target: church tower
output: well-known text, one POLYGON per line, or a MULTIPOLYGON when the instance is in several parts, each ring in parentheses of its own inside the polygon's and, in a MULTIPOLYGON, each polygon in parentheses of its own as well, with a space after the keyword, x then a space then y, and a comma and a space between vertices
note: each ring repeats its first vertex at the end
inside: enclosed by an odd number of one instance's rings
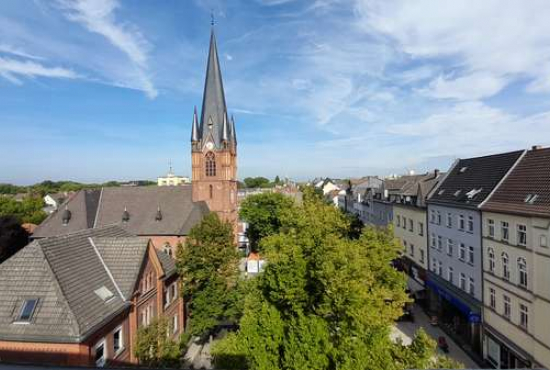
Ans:
POLYGON ((218 55, 214 28, 212 28, 201 114, 199 120, 196 108, 193 117, 191 138, 192 158, 192 181, 193 201, 206 201, 211 211, 217 212, 221 219, 237 224, 237 144, 234 119, 228 116, 218 55))

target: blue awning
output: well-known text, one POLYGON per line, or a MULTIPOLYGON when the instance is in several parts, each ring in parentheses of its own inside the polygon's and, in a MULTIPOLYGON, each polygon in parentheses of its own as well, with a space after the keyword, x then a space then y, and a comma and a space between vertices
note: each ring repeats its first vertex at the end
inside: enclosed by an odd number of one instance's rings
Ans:
POLYGON ((447 290, 432 280, 427 280, 426 285, 430 288, 436 293, 443 298, 449 302, 454 306, 468 318, 469 322, 475 323, 479 323, 481 321, 481 317, 479 313, 475 311, 469 306, 453 295, 447 290))

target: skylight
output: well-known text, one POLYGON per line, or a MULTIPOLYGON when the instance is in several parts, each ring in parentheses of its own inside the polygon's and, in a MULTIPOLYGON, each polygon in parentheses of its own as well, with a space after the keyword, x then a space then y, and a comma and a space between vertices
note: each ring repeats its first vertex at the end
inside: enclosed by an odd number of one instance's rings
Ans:
POLYGON ((438 193, 438 195, 443 195, 445 191, 445 189, 441 189, 438 193))
POLYGON ((115 296, 114 295, 109 289, 104 286, 103 286, 93 292, 98 296, 105 302, 109 301, 111 299, 115 296))
POLYGON ((478 188, 480 189, 473 189, 467 193, 466 194, 469 200, 473 198, 482 191, 482 188, 478 188))
POLYGON ((465 171, 469 168, 465 166, 466 167, 462 167, 459 171, 461 173, 467 172, 465 171))
POLYGON ((537 199, 538 198, 538 194, 528 194, 524 201, 526 203, 530 204, 534 204, 534 203, 537 199))
POLYGON ((457 197, 460 195, 461 191, 460 188, 459 190, 455 191, 454 196, 457 197))
POLYGON ((23 304, 19 315, 17 321, 20 322, 30 322, 35 311, 38 301, 37 297, 32 299, 26 299, 23 304))

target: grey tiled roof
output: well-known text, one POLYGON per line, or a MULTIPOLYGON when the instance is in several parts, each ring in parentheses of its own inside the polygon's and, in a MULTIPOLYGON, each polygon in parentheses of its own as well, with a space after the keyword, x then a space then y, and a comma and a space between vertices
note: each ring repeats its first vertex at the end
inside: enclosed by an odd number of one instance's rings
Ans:
POLYGON ((525 151, 515 151, 506 153, 459 160, 449 172, 446 177, 429 199, 428 202, 439 203, 469 208, 477 208, 500 182, 525 151), (471 196, 467 196, 468 192, 471 196))
POLYGON ((147 239, 131 237, 129 233, 116 226, 91 229, 63 236, 36 240, 21 250, 0 266, 0 338, 7 340, 15 340, 49 342, 80 342, 129 305, 128 300, 135 285, 147 249, 147 239), (38 298, 39 302, 31 323, 26 325, 13 323, 20 311, 24 300, 29 298, 38 298), (104 301, 94 292, 101 287, 107 288, 113 295, 112 299, 104 301))
POLYGON ((62 235, 88 228, 117 224, 134 235, 173 235, 178 236, 187 235, 191 228, 203 218, 209 211, 205 202, 192 202, 192 188, 189 184, 185 186, 167 187, 150 186, 146 187, 119 187, 105 188, 101 190, 81 191, 56 212, 51 215, 36 229, 33 237, 38 238, 62 235), (71 218, 68 225, 63 225, 62 218, 65 207, 71 211, 71 218), (128 222, 123 222, 122 217, 125 208, 130 216, 128 222), (159 206, 163 218, 159 221, 155 219, 159 206))
POLYGON ((155 250, 160 261, 165 275, 170 276, 176 272, 176 267, 175 260, 169 256, 169 255, 164 252, 157 249, 155 249, 155 250))

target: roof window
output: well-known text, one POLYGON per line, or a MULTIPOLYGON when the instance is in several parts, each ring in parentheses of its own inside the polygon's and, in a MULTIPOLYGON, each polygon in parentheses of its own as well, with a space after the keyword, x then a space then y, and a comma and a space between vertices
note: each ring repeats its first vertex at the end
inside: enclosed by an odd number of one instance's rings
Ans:
POLYGON ((456 191, 455 190, 454 196, 457 197, 460 195, 461 191, 461 189, 460 189, 456 191))
POLYGON ((17 318, 16 322, 21 323, 30 323, 30 322, 35 311, 38 303, 38 298, 34 298, 30 299, 26 299, 23 304, 20 312, 17 318))
POLYGON ((465 166, 461 168, 460 168, 459 172, 462 173, 467 172, 465 171, 469 168, 465 166))
POLYGON ((109 289, 104 286, 103 286, 98 289, 97 289, 93 292, 105 302, 109 301, 110 300, 114 297, 114 295, 109 289))
POLYGON ((482 191, 482 188, 478 188, 480 189, 473 189, 467 193, 466 192, 466 196, 469 198, 467 199, 472 199, 478 194, 482 191))
POLYGON ((445 191, 445 189, 441 189, 438 193, 438 195, 443 195, 445 191))
POLYGON ((530 204, 534 204, 534 203, 538 198, 538 194, 528 194, 524 201, 526 203, 530 204))

